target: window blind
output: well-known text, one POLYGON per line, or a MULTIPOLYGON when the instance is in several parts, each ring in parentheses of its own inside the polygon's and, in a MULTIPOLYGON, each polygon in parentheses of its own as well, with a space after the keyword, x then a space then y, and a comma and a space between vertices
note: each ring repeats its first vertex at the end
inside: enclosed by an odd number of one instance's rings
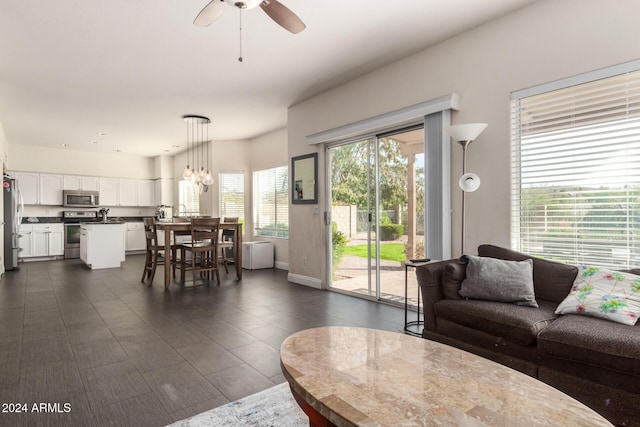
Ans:
POLYGON ((199 195, 197 191, 195 191, 193 184, 188 180, 180 180, 179 183, 179 206, 177 210, 181 215, 190 216, 194 216, 199 215, 200 210, 199 203, 199 195))
POLYGON ((572 86, 530 96, 513 97, 511 104, 512 130, 512 248, 531 254, 573 264, 587 264, 619 269, 639 266, 640 252, 640 71, 631 71, 572 86))
POLYGON ((254 172, 253 177, 254 207, 254 234, 258 236, 284 238, 288 238, 288 229, 289 225, 288 210, 289 197, 288 194, 288 168, 285 166, 254 172))
POLYGON ((244 198, 245 194, 244 187, 244 172, 219 172, 219 197, 220 215, 223 217, 237 217, 241 220, 244 220, 244 198))

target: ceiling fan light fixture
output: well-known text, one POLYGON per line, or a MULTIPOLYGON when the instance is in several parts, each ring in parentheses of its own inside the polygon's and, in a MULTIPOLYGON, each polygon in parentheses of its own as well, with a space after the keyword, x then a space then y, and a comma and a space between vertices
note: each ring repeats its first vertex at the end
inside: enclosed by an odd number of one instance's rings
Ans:
POLYGON ((251 9, 256 7, 260 5, 263 1, 264 0, 251 0, 241 1, 229 0, 225 0, 225 2, 237 8, 242 9, 251 9))

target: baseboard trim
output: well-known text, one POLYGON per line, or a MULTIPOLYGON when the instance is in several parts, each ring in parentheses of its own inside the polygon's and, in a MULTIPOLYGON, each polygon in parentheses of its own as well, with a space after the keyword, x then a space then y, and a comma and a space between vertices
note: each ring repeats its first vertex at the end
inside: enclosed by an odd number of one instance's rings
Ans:
POLYGON ((305 276, 297 274, 289 273, 288 276, 288 281, 306 286, 318 289, 322 289, 322 281, 316 278, 305 276))
POLYGON ((275 268, 278 269, 283 270, 287 270, 287 272, 289 268, 287 262, 275 261, 275 268))

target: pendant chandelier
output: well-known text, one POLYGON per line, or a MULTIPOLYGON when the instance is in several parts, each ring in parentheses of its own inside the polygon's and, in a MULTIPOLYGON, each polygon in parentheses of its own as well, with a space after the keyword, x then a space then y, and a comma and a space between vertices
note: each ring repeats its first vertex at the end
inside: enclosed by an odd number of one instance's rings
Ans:
POLYGON ((209 167, 209 148, 208 127, 210 119, 206 117, 197 115, 183 115, 183 120, 185 121, 187 130, 186 134, 187 144, 187 163, 182 177, 186 180, 190 180, 198 194, 202 194, 203 191, 207 191, 209 186, 214 183, 209 167), (205 143, 206 145, 206 157, 205 154, 205 143), (205 167, 205 157, 206 159, 206 170, 205 167))

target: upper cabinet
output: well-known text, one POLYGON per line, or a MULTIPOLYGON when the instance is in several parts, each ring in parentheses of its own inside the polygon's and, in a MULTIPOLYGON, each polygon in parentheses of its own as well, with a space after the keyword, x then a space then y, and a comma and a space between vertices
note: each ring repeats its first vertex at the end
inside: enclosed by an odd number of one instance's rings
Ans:
POLYGON ((61 206, 63 203, 62 189, 63 190, 63 175, 44 174, 40 174, 40 187, 39 185, 40 201, 40 205, 52 205, 61 206))
POLYGON ((84 176, 33 173, 29 172, 12 172, 25 205, 50 205, 63 206, 62 191, 67 190, 100 191, 100 206, 145 207, 151 207, 156 205, 156 192, 154 180, 115 178, 104 178, 84 176))
POLYGON ((138 180, 132 179, 119 179, 119 197, 118 195, 119 202, 119 206, 138 206, 138 188, 137 184, 138 180))
POLYGON ((100 205, 105 206, 118 206, 118 178, 99 178, 100 205))
POLYGON ((95 191, 99 191, 100 183, 100 178, 96 177, 83 176, 67 175, 63 175, 63 190, 72 190, 95 191))
POLYGON ((39 195, 40 174, 35 173, 21 172, 15 172, 14 174, 19 192, 19 196, 23 199, 21 201, 26 205, 40 204, 39 195))
POLYGON ((156 202, 154 181, 150 180, 138 180, 137 185, 137 202, 138 206, 155 206, 156 202))
POLYGON ((82 187, 82 177, 80 176, 65 175, 64 177, 63 175, 63 190, 82 190, 81 185, 82 187))
POLYGON ((81 182, 81 190, 86 191, 99 191, 100 189, 100 178, 96 177, 83 176, 81 182))

